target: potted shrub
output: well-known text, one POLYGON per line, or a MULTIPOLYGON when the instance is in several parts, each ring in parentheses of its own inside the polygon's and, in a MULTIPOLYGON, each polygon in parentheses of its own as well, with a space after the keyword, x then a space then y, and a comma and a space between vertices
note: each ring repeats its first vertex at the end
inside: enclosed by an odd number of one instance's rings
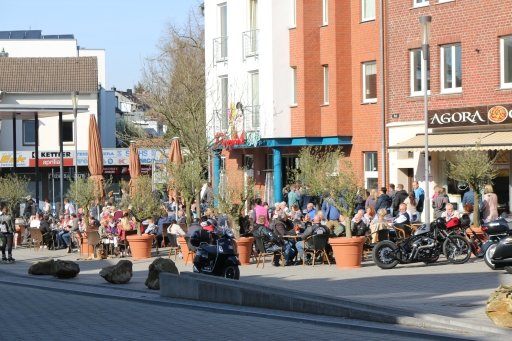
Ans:
POLYGON ((245 207, 250 208, 251 201, 254 197, 254 188, 255 182, 253 177, 245 176, 245 170, 241 168, 231 174, 228 182, 223 187, 216 196, 219 210, 227 215, 236 238, 236 242, 238 254, 241 265, 249 265, 254 237, 240 237, 240 222, 242 217, 242 213, 245 207))
POLYGON ((361 191, 360 182, 356 173, 353 169, 351 161, 345 157, 341 150, 325 149, 317 147, 306 147, 301 149, 299 157, 300 167, 301 171, 294 171, 297 179, 302 181, 305 187, 305 193, 303 194, 322 197, 331 205, 347 218, 346 227, 346 237, 331 237, 328 242, 332 246, 337 268, 356 268, 361 267, 362 252, 366 237, 352 237, 351 228, 351 221, 353 212, 361 191))
POLYGON ((132 191, 132 196, 130 200, 131 210, 131 214, 135 217, 136 225, 137 235, 127 235, 127 240, 129 244, 132 256, 135 259, 151 258, 151 254, 152 244, 154 237, 153 235, 143 234, 141 228, 142 222, 152 217, 153 215, 161 213, 161 205, 159 199, 152 194, 152 178, 148 175, 139 175, 135 181, 135 185, 132 191))

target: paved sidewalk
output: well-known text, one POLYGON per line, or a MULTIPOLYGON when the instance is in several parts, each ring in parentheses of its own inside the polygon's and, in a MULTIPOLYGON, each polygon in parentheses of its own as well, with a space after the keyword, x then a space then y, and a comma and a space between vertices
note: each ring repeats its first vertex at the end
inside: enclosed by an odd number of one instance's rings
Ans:
MULTIPOLYGON (((284 288, 294 291, 299 295, 301 291, 322 294, 370 304, 387 305, 391 307, 417 311, 423 313, 442 315, 468 323, 485 326, 496 327, 485 315, 485 303, 491 292, 501 284, 512 285, 512 276, 503 271, 491 271, 482 260, 473 258, 465 265, 452 265, 442 259, 437 263, 426 266, 422 264, 401 265, 391 270, 381 270, 370 261, 364 261, 362 269, 340 270, 333 266, 322 265, 312 266, 272 267, 268 258, 265 268, 257 268, 253 265, 241 267, 241 281, 245 282, 284 288)), ((26 276, 28 267, 36 260, 50 257, 75 260, 79 257, 77 253, 67 254, 63 251, 45 251, 36 252, 24 249, 18 249, 14 251, 17 264, 0 265, 0 270, 26 276)), ((112 287, 97 274, 103 266, 117 263, 120 259, 98 261, 79 261, 81 272, 75 281, 97 285, 101 287, 112 287)), ((146 291, 144 283, 149 265, 155 258, 134 262, 134 276, 129 284, 122 286, 127 289, 146 291)), ((185 267, 183 259, 178 259, 176 263, 180 271, 191 271, 192 266, 189 262, 185 267)), ((166 257, 168 248, 159 254, 166 257)))

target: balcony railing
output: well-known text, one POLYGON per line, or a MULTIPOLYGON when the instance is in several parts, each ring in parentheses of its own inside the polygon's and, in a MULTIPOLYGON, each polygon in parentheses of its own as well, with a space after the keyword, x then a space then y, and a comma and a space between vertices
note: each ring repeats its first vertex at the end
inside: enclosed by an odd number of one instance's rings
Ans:
MULTIPOLYGON (((230 121, 228 117, 231 109, 219 109, 213 111, 213 137, 219 133, 223 133, 228 135, 232 133, 231 129, 236 129, 236 123, 230 121)), ((246 133, 259 133, 260 129, 260 108, 259 104, 254 106, 249 106, 243 107, 243 131, 246 133)))
POLYGON ((244 61, 248 58, 252 57, 257 58, 259 55, 259 29, 255 29, 257 30, 253 30, 247 31, 242 33, 243 59, 244 61))
POLYGON ((213 39, 213 62, 215 63, 222 62, 226 62, 228 57, 228 37, 226 36, 224 37, 220 37, 213 39))

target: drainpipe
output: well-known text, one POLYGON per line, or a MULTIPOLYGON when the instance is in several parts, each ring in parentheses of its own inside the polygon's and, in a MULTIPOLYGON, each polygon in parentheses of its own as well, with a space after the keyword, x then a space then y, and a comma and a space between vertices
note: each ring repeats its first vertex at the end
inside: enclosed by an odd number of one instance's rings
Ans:
POLYGON ((385 140, 386 135, 385 131, 386 127, 385 118, 385 99, 384 62, 384 21, 383 0, 379 0, 380 36, 380 85, 381 119, 381 129, 382 133, 381 150, 381 156, 382 182, 382 186, 386 188, 386 138, 385 140))

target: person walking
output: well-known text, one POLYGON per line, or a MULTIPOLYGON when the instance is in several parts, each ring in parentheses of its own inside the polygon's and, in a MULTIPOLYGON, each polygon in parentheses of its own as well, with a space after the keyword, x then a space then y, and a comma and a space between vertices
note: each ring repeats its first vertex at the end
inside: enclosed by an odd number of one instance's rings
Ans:
POLYGON ((2 211, 2 215, 0 215, 0 238, 2 242, 1 253, 2 251, 2 263, 4 264, 15 263, 15 259, 12 256, 12 250, 13 238, 15 230, 14 224, 8 208, 4 207, 2 211), (6 258, 6 248, 8 256, 6 258))
POLYGON ((418 182, 414 180, 413 185, 414 193, 417 204, 416 208, 417 214, 417 220, 421 222, 421 217, 424 207, 425 194, 424 190, 420 187, 418 182))
POLYGON ((482 219, 486 222, 488 222, 497 218, 498 218, 498 212, 497 208, 498 204, 498 200, 497 196, 493 191, 492 185, 488 184, 484 186, 484 195, 480 209, 482 213, 482 219))

